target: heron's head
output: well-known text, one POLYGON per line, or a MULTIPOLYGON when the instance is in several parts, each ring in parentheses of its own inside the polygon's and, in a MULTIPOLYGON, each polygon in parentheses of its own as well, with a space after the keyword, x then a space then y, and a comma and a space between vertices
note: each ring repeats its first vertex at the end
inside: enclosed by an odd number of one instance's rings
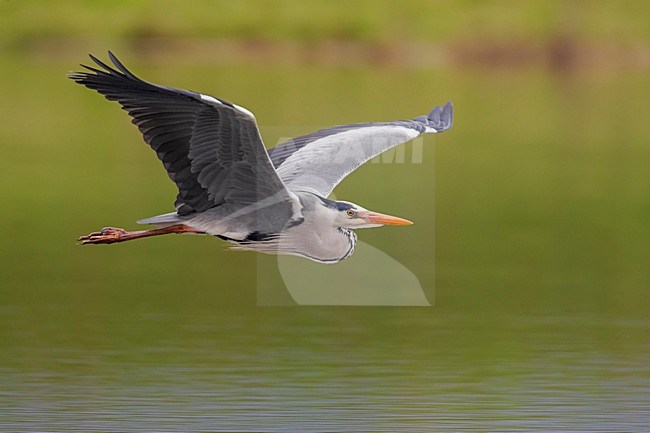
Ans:
POLYGON ((343 201, 334 201, 336 214, 334 222, 335 226, 351 229, 368 228, 379 227, 385 225, 409 225, 413 224, 411 221, 397 217, 370 211, 356 204, 343 201))

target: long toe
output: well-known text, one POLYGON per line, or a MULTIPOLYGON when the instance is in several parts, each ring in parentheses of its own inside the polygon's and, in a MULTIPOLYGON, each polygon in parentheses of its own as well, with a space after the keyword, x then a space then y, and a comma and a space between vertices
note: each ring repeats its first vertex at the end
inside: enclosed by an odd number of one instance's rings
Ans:
POLYGON ((109 227, 105 227, 101 229, 100 233, 106 235, 122 235, 127 233, 127 231, 121 228, 109 227))
POLYGON ((87 235, 79 237, 79 242, 80 240, 82 245, 91 244, 108 244, 112 243, 119 242, 122 236, 127 233, 124 229, 108 227, 104 227, 101 231, 97 232, 93 232, 87 235))

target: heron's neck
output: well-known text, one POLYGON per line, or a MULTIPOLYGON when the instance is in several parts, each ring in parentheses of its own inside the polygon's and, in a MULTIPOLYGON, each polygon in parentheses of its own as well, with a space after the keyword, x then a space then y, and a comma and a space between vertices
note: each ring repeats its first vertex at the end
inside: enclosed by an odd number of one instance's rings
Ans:
POLYGON ((342 261, 350 257, 354 252, 355 247, 357 242, 357 237, 356 233, 352 230, 345 228, 339 228, 338 230, 346 237, 349 247, 348 251, 337 261, 342 261))

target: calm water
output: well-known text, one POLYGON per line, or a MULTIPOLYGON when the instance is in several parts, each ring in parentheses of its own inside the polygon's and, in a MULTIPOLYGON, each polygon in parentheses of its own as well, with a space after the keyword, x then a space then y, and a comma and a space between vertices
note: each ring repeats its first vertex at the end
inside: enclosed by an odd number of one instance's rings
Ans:
POLYGON ((255 254, 226 252, 218 240, 195 237, 174 237, 89 249, 75 245, 75 237, 109 224, 133 229, 135 220, 169 210, 176 193, 123 111, 62 77, 84 57, 44 60, 1 54, 8 67, 0 70, 3 85, 0 175, 6 205, 0 219, 0 431, 462 431, 650 431, 650 403, 650 214, 649 77, 645 71, 578 71, 564 75, 538 70, 409 70, 397 68, 334 68, 262 65, 258 68, 148 64, 125 50, 124 61, 149 80, 201 90, 239 103, 255 112, 268 145, 279 137, 340 123, 412 117, 451 98, 456 104, 456 123, 452 132, 424 141, 421 163, 370 164, 349 177, 335 192, 338 198, 416 221, 408 230, 375 229, 360 233, 360 239, 385 252, 416 276, 434 307, 256 307, 261 283, 282 291, 278 274, 259 275, 255 254))
POLYGON ((44 324, 37 336, 20 330, 26 312, 17 309, 3 311, 3 322, 17 325, 9 334, 13 339, 3 351, 4 361, 0 383, 3 408, 0 423, 1 431, 457 431, 646 431, 649 424, 650 372, 650 321, 595 317, 456 315, 440 314, 431 308, 363 308, 331 309, 301 307, 297 308, 269 308, 195 315, 159 313, 155 308, 130 309, 119 315, 91 316, 81 311, 43 311, 43 318, 52 319, 64 313, 81 328, 73 334, 55 321, 44 324))

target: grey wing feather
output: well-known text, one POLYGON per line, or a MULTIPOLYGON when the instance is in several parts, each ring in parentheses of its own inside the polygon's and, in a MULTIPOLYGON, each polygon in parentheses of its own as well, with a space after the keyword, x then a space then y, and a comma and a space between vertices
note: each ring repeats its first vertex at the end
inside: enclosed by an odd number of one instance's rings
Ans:
POLYGON ((165 87, 143 81, 128 71, 114 55, 108 52, 114 67, 107 65, 91 55, 91 59, 102 69, 82 65, 91 72, 78 72, 68 75, 74 81, 98 92, 110 100, 117 101, 128 112, 148 143, 157 154, 172 181, 177 185, 179 193, 175 204, 179 214, 183 215, 206 210, 225 203, 233 209, 241 209, 273 196, 275 202, 274 211, 284 213, 288 218, 291 214, 290 196, 276 172, 264 147, 254 118, 250 112, 226 101, 189 91, 165 87))
POLYGON ((393 147, 410 140, 423 133, 438 133, 450 129, 453 123, 453 104, 449 102, 442 107, 436 106, 425 116, 420 116, 412 120, 356 124, 336 126, 292 139, 280 144, 269 151, 271 159, 284 183, 289 189, 309 191, 327 197, 336 185, 350 173, 370 159, 393 147))

